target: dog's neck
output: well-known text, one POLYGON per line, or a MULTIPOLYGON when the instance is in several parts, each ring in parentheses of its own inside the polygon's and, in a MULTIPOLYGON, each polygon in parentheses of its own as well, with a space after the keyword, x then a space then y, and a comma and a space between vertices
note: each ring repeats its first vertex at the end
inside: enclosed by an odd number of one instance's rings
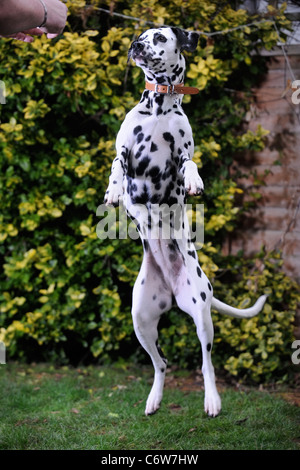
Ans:
MULTIPOLYGON (((159 118, 160 117, 168 114, 176 108, 181 106, 183 95, 175 93, 161 93, 154 91, 144 90, 140 102, 143 105, 144 111, 139 111, 143 114, 154 115, 159 118)), ((180 73, 176 74, 177 66, 174 67, 175 73, 169 75, 165 74, 155 74, 148 71, 145 74, 145 79, 149 84, 160 85, 178 85, 184 83, 184 68, 181 68, 180 73)))
POLYGON ((171 95, 166 94, 158 93, 148 90, 144 90, 140 102, 139 107, 143 107, 138 111, 142 115, 153 115, 159 118, 163 116, 168 115, 171 111, 176 112, 176 108, 181 108, 182 95, 173 94, 171 95))
POLYGON ((170 64, 166 63, 155 70, 155 68, 152 70, 148 69, 150 68, 142 67, 145 74, 145 78, 149 83, 153 83, 161 85, 174 85, 179 84, 184 82, 185 65, 185 61, 184 57, 180 54, 176 63, 170 64))

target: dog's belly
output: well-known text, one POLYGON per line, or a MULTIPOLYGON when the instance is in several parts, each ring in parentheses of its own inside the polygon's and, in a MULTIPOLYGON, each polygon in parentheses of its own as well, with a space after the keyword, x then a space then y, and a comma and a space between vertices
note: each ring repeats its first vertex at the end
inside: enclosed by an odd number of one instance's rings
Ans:
POLYGON ((186 284, 187 275, 185 267, 185 260, 183 254, 181 253, 176 241, 159 239, 155 240, 143 240, 144 248, 144 269, 143 275, 147 276, 149 268, 150 274, 150 282, 153 275, 159 280, 159 285, 164 292, 176 297, 181 285, 186 284))

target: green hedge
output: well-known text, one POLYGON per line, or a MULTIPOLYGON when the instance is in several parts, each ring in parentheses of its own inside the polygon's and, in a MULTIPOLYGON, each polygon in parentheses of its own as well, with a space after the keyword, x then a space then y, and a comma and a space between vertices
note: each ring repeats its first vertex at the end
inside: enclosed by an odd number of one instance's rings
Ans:
MULTIPOLYGON (((200 10, 198 0, 174 1, 171 10, 166 0, 132 1, 88 1, 86 9, 84 0, 70 1, 68 24, 63 35, 51 42, 42 36, 30 44, 0 39, 0 78, 6 86, 6 105, 1 105, 0 170, 0 339, 6 343, 8 358, 37 359, 76 362, 83 360, 111 361, 136 354, 137 344, 133 331, 130 312, 132 288, 141 263, 142 251, 140 241, 99 239, 96 230, 98 222, 97 207, 102 203, 114 154, 114 144, 116 133, 125 115, 138 100, 144 85, 144 78, 140 69, 127 64, 127 51, 132 40, 149 26, 148 21, 207 31, 221 31, 254 22, 244 10, 235 11, 226 3, 202 1, 200 10), (100 12, 98 7, 114 10, 125 15, 142 18, 140 22, 100 12)), ((296 285, 283 274, 278 255, 257 254, 256 260, 221 257, 221 245, 227 232, 234 230, 243 211, 236 203, 236 196, 241 193, 230 170, 234 153, 263 148, 266 132, 260 127, 255 134, 245 128, 244 119, 251 100, 250 88, 266 70, 265 59, 251 53, 254 47, 272 48, 277 40, 273 19, 280 30, 288 25, 281 11, 271 10, 266 22, 209 37, 202 34, 197 52, 188 56, 187 82, 202 89, 199 97, 185 97, 185 108, 193 126, 195 141, 195 155, 206 189, 204 198, 193 201, 205 203, 205 244, 199 255, 200 262, 214 284, 216 296, 233 305, 244 305, 266 291, 270 296, 262 314, 255 319, 238 322, 215 316, 215 365, 224 366, 232 374, 244 375, 258 380, 283 373, 290 362, 290 351, 297 296, 296 285)), ((185 315, 173 310, 163 321, 161 342, 170 362, 191 367, 200 362, 200 348, 193 326, 185 315)), ((137 357, 142 358, 139 347, 137 357)))

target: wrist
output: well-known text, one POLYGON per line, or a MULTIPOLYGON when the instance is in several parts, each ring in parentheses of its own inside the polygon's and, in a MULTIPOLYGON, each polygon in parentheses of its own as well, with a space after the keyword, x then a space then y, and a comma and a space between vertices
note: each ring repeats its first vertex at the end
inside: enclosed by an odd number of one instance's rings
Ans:
POLYGON ((29 1, 27 0, 0 0, 0 30, 2 35, 8 35, 38 27, 44 20, 45 13, 44 8, 40 0, 29 1))
POLYGON ((40 26, 39 26, 40 28, 45 26, 47 22, 48 16, 48 12, 47 7, 44 1, 45 0, 39 0, 39 1, 41 4, 43 8, 44 12, 44 17, 42 22, 40 26))

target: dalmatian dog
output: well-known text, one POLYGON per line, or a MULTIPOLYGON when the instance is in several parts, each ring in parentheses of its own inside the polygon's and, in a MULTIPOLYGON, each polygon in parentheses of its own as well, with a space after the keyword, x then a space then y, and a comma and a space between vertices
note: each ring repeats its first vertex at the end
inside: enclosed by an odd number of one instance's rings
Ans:
MULTIPOLYGON (((267 297, 262 295, 252 307, 241 310, 227 305, 214 297, 212 285, 199 265, 195 248, 186 231, 182 229, 182 236, 174 236, 175 232, 167 232, 165 220, 175 229, 177 216, 168 214, 159 208, 175 206, 184 208, 186 195, 201 195, 204 187, 196 165, 192 160, 194 149, 193 137, 191 127, 181 105, 183 94, 199 92, 184 85, 185 60, 181 51, 195 51, 198 41, 197 33, 184 31, 178 28, 163 27, 148 30, 132 43, 128 55, 145 73, 146 87, 138 104, 127 115, 116 138, 116 157, 113 162, 108 188, 105 195, 105 204, 117 206, 122 201, 129 216, 135 220, 143 243, 143 261, 133 289, 132 313, 134 329, 138 339, 151 358, 155 371, 153 385, 146 403, 145 415, 152 415, 159 409, 162 398, 167 362, 158 343, 158 323, 161 316, 175 304, 193 318, 202 349, 202 370, 205 388, 204 409, 209 416, 217 416, 221 409, 221 401, 216 387, 214 370, 211 359, 213 339, 213 326, 211 316, 211 306, 221 313, 240 318, 251 317, 259 313, 267 297), (152 210, 156 216, 149 214, 152 210)), ((179 217, 179 223, 184 227, 185 219, 179 217)))

